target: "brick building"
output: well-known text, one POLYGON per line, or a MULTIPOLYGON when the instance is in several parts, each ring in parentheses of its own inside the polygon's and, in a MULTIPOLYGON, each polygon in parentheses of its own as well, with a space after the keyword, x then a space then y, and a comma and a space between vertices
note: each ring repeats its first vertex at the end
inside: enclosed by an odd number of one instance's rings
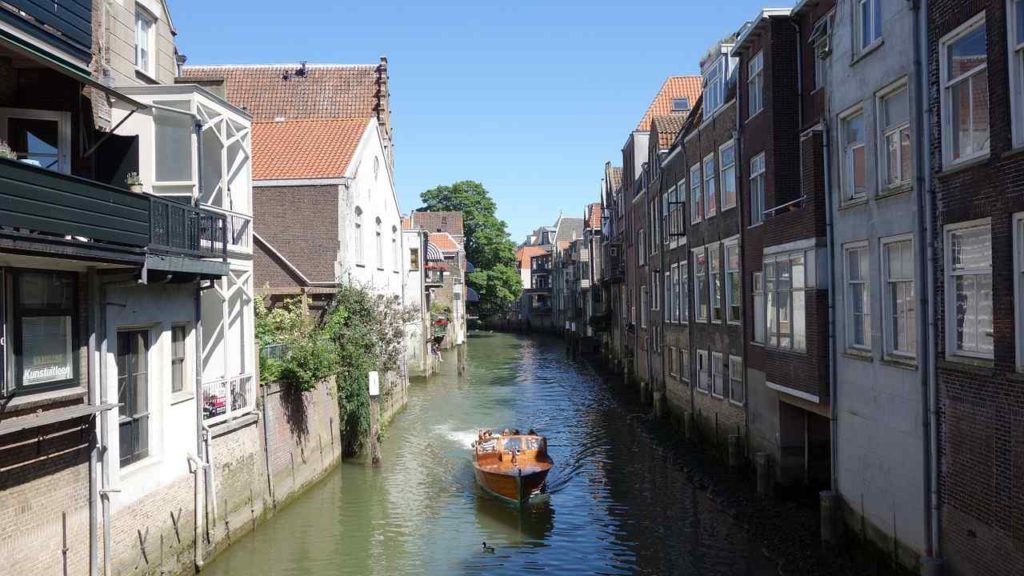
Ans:
POLYGON ((1024 199, 1019 192, 1024 184, 1024 162, 1018 151, 1024 144, 1024 96, 1021 92, 1021 3, 996 0, 933 0, 927 6, 929 108, 934 111, 930 118, 930 174, 935 222, 933 233, 934 298, 933 302, 939 425, 937 463, 941 521, 941 551, 952 574, 1024 574, 1024 408, 1024 394, 1020 374, 1024 361, 1020 275, 1024 272, 1024 199))

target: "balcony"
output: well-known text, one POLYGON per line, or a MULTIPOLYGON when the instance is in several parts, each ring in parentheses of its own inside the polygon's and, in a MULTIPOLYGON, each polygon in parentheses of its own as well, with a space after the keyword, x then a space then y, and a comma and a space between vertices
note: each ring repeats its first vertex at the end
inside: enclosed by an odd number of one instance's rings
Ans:
POLYGON ((16 161, 0 159, 0 231, 0 246, 22 252, 140 265, 153 270, 162 270, 218 276, 226 272, 226 219, 221 214, 143 194, 135 193, 87 179, 55 172, 16 161))
POLYGON ((439 269, 426 269, 424 276, 426 285, 432 287, 443 286, 444 282, 444 271, 439 269))
POLYGON ((203 383, 203 420, 205 425, 210 425, 252 412, 255 408, 255 378, 251 373, 209 381, 203 383))

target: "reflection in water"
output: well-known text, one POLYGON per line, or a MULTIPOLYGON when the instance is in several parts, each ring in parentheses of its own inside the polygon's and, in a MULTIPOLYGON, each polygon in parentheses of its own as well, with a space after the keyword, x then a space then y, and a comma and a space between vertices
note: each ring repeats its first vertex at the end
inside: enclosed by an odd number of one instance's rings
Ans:
POLYGON ((561 342, 488 333, 470 338, 468 375, 456 376, 454 354, 445 359, 443 374, 411 386, 409 405, 390 427, 383 448, 384 465, 378 469, 348 463, 223 554, 203 572, 216 575, 272 574, 276 575, 511 574, 544 570, 556 574, 774 574, 777 568, 764 560, 746 534, 701 491, 692 486, 670 456, 627 418, 636 408, 621 406, 592 368, 567 362, 561 342), (549 477, 548 494, 522 512, 484 493, 474 482, 470 445, 480 428, 501 429, 505 427, 534 428, 546 436, 555 465, 549 477), (496 548, 492 554, 482 549, 483 540, 496 548))

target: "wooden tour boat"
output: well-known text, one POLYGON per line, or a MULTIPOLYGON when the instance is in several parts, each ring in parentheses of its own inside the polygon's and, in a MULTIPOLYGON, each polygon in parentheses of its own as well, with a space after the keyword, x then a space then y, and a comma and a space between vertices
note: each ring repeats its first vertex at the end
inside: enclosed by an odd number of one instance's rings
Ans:
POLYGON ((474 443, 474 469, 476 480, 485 490, 507 502, 519 505, 525 505, 530 498, 543 490, 547 475, 554 463, 547 453, 546 438, 534 433, 492 435, 489 430, 480 434, 478 441, 474 443))

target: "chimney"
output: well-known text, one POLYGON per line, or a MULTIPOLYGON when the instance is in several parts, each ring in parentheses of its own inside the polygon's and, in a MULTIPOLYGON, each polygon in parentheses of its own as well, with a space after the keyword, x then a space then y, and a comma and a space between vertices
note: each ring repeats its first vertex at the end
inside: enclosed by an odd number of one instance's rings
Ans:
POLYGON ((385 143, 385 151, 390 169, 393 169, 393 142, 390 118, 388 58, 381 55, 376 71, 375 111, 382 136, 385 143))

